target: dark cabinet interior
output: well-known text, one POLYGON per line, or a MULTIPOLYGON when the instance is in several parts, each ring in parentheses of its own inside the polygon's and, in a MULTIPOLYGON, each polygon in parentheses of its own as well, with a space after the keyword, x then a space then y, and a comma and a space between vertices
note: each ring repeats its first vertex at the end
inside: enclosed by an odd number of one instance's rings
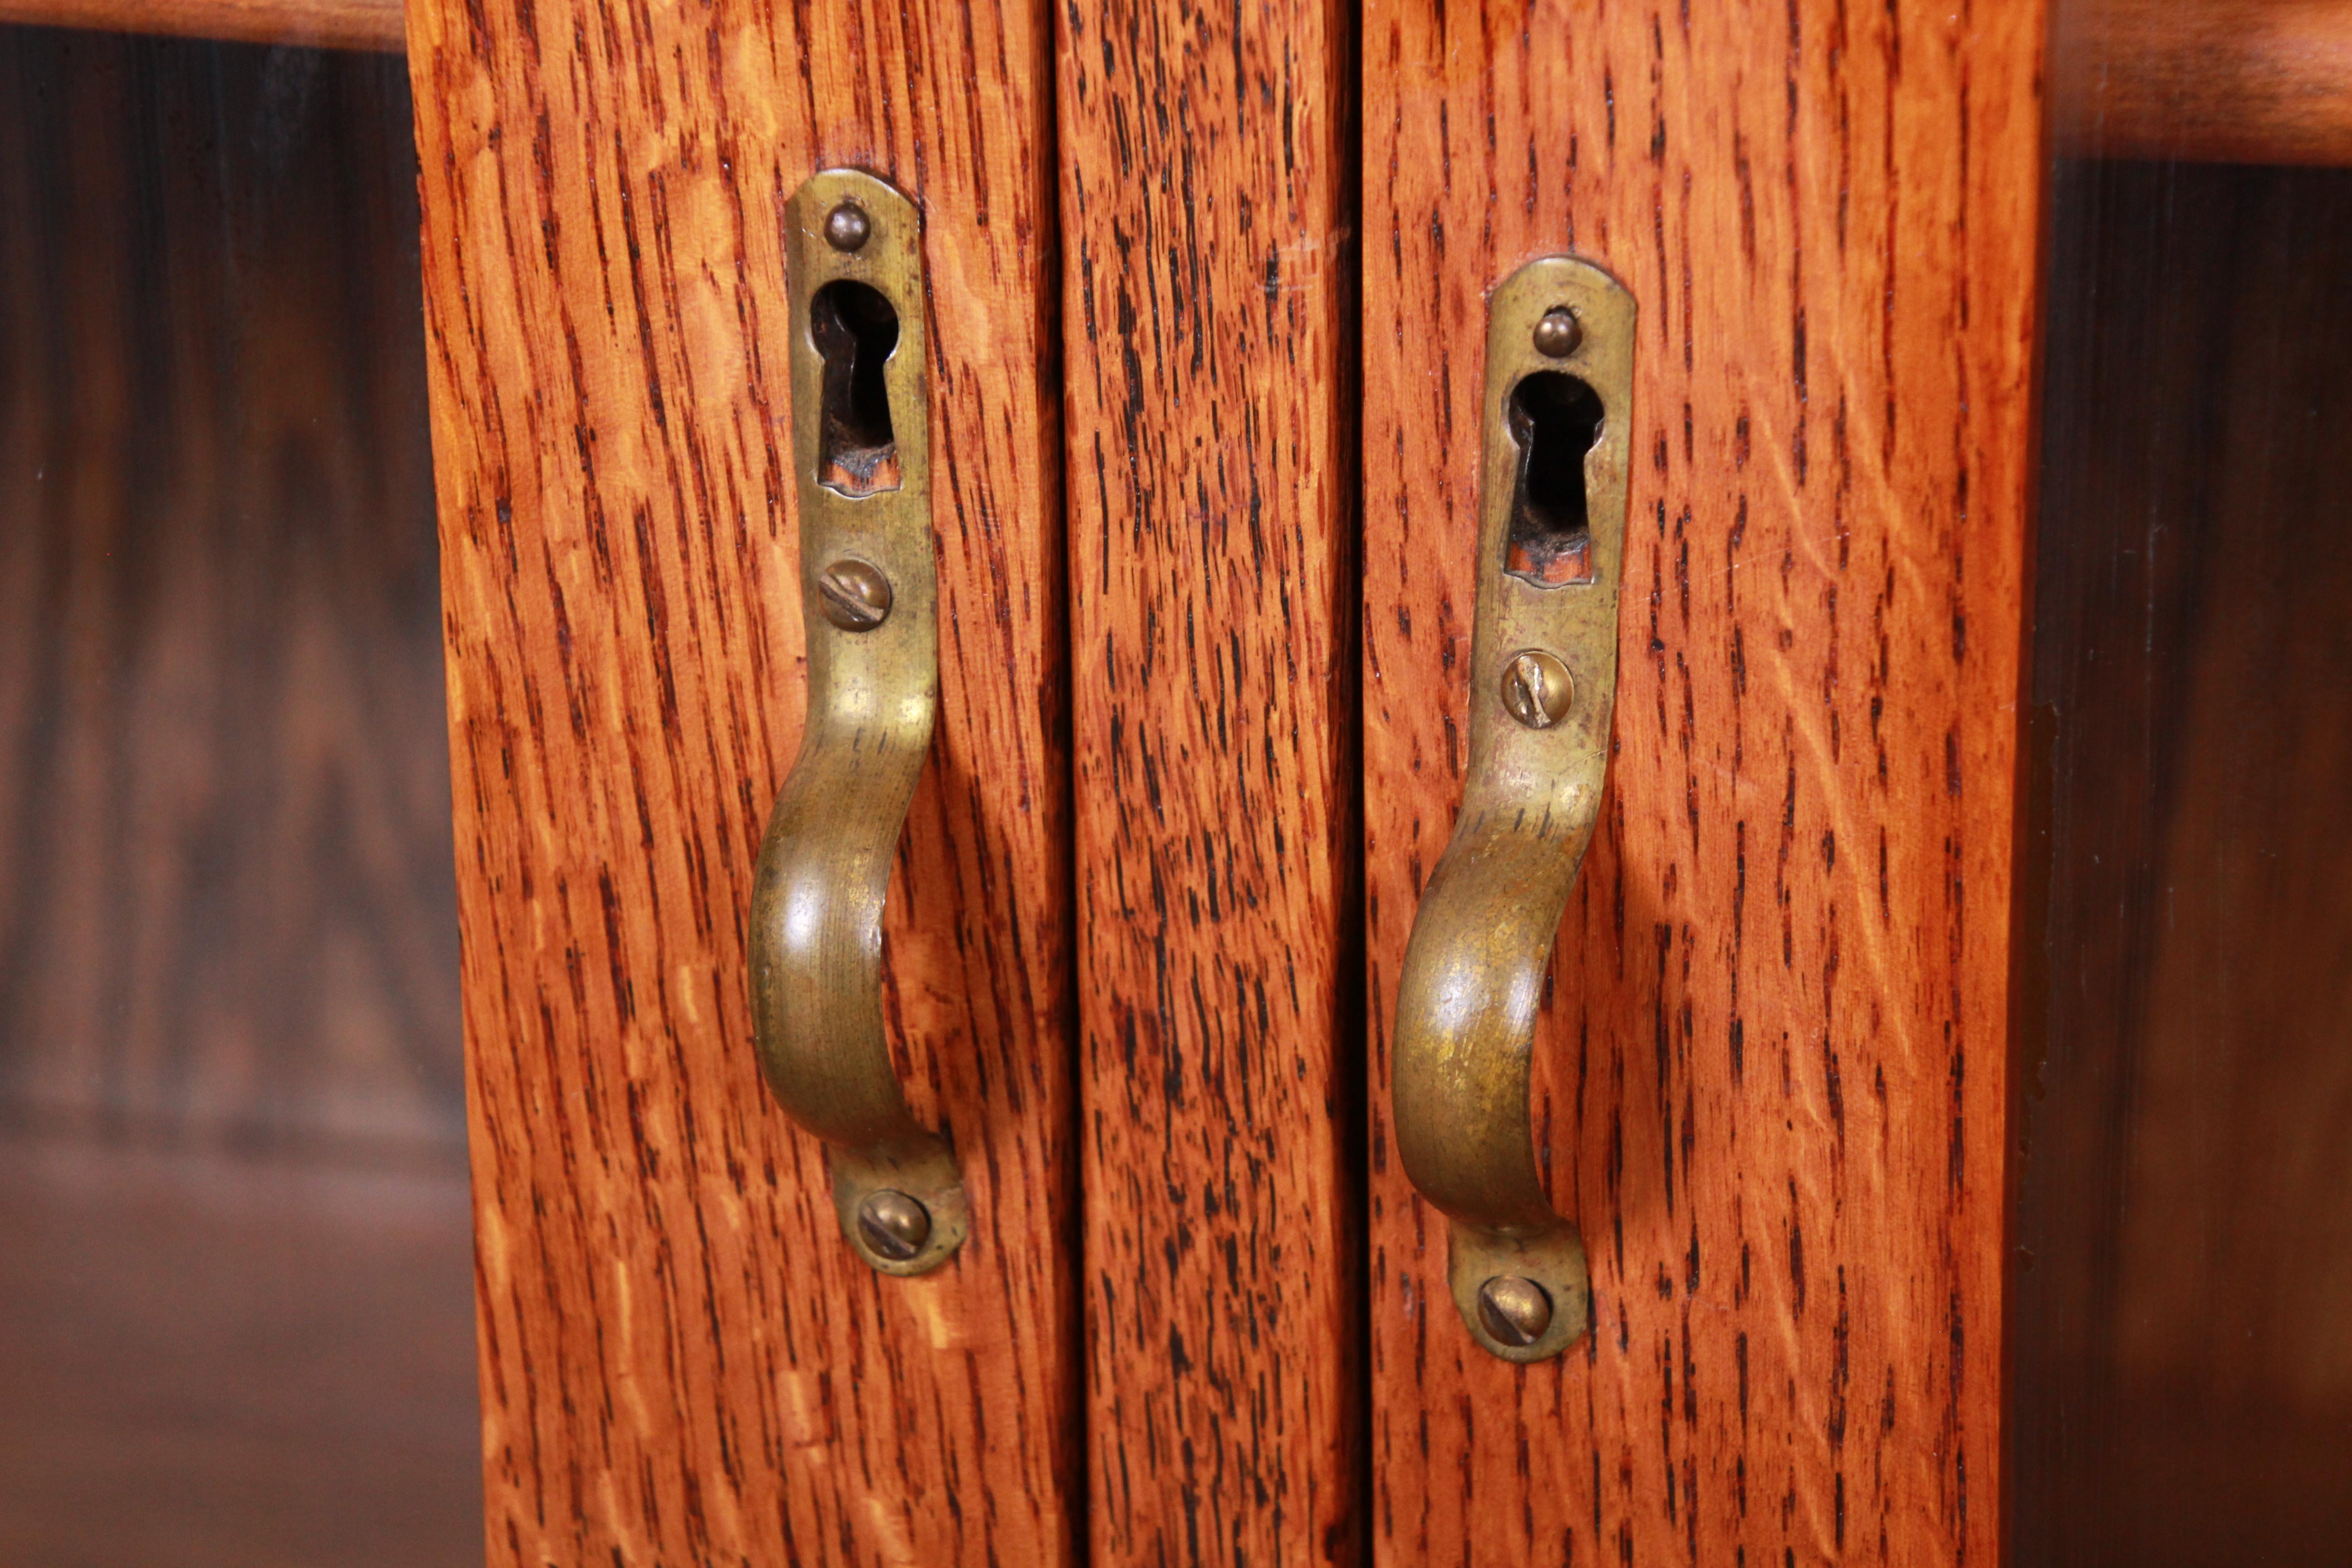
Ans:
POLYGON ((481 1560, 470 1251, 439 615, 417 278, 417 224, 406 79, 397 58, 0 28, 0 1561, 30 1565, 430 1564, 481 1560))
POLYGON ((2016 1147, 2022 1157, 2012 1269, 2011 1443, 2018 1564, 2335 1564, 2352 1559, 2352 172, 2119 162, 2062 163, 2053 214, 2032 681, 2036 814, 2027 882, 2033 922, 2016 1147))

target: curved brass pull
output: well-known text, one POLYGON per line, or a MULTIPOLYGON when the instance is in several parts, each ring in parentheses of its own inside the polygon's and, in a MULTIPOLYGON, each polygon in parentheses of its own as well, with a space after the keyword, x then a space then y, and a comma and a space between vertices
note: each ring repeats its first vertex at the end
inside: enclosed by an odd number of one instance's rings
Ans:
POLYGON ((1546 1197, 1530 1130, 1529 1076, 1533 1032, 1550 952, 1596 822, 1605 774, 1616 674, 1617 610, 1626 513, 1634 303, 1623 288, 1598 268, 1568 257, 1531 261, 1496 288, 1489 302, 1477 595, 1473 645, 1468 785, 1450 844, 1424 889, 1402 971, 1393 1050, 1393 1107, 1401 1160, 1422 1195, 1450 1216, 1449 1285, 1472 1337, 1493 1354, 1519 1363, 1554 1356, 1581 1334, 1589 1317, 1589 1275, 1580 1237, 1546 1197))
POLYGON ((936 571, 929 521, 924 299, 919 213, 903 195, 869 174, 832 170, 811 177, 790 202, 786 219, 792 305, 792 397, 808 656, 808 718, 800 754, 778 797, 763 839, 753 890, 750 945, 755 1038, 769 1087, 795 1122, 827 1142, 837 1216, 852 1246, 874 1268, 895 1275, 922 1274, 952 1256, 969 1230, 967 1200, 950 1145, 913 1120, 892 1067, 883 1027, 880 972, 883 913, 890 864, 929 743, 939 699, 936 571))

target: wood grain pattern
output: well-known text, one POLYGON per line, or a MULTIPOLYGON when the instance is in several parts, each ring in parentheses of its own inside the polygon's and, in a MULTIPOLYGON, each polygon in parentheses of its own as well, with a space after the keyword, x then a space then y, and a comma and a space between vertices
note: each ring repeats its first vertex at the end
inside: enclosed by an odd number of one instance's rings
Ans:
POLYGON ((443 1163, 459 1157, 464 1119, 446 760, 407 87, 396 61, 10 28, 0 36, 0 1123, 110 1139, 399 1151, 443 1163))
POLYGON ((302 47, 398 52, 405 46, 403 0, 0 0, 0 23, 275 44, 302 47))
POLYGON ((2039 3, 2007 0, 1955 12, 1845 7, 1830 0, 1667 9, 1612 3, 1430 7, 1376 0, 1365 10, 1365 762, 1370 1065, 1372 1521, 1378 1562, 1404 1564, 1992 1563, 2000 1539, 2003 1194, 2013 833, 2041 146, 2039 3), (1559 1361, 1517 1369, 1475 1351, 1446 1296, 1444 1220, 1412 1196, 1390 1145, 1385 1026, 1419 886, 1444 846, 1461 791, 1485 289, 1528 257, 1557 250, 1596 259, 1632 288, 1641 312, 1614 757, 1603 821, 1564 925, 1536 1053, 1536 1127, 1556 1202, 1582 1224, 1594 1268, 1594 1331, 1559 1361))
POLYGON ((1091 1538, 1097 1566, 1352 1562, 1357 1540, 1358 1224, 1348 1163, 1352 684, 1350 255, 1347 206, 1348 11, 1336 4, 1279 3, 1213 11, 1112 1, 1067 7, 1060 53, 1079 899, 1091 1538))
MULTIPOLYGON (((2054 122, 2062 145, 2086 156, 2175 158, 2256 163, 2352 164, 2352 8, 2338 0, 2093 0, 2062 7, 2053 58, 2054 122)), ((405 47, 401 0, 0 0, 0 21, 392 52, 405 47)))
POLYGON ((1067 812, 1056 412, 1051 353, 1050 24, 1041 5, 609 6, 563 0, 515 11, 437 0, 412 7, 410 46, 424 190, 428 347, 442 530, 478 1240, 490 1554, 493 1563, 1062 1563, 1072 1552, 1076 1451, 1067 812), (772 1107, 753 1060, 742 943, 757 840, 803 719, 781 212, 806 174, 836 163, 869 167, 910 192, 925 212, 944 698, 933 757, 910 816, 887 927, 886 1009, 918 1116, 954 1133, 975 1217, 972 1237, 946 1269, 913 1281, 874 1278, 838 1237, 821 1150, 772 1107))

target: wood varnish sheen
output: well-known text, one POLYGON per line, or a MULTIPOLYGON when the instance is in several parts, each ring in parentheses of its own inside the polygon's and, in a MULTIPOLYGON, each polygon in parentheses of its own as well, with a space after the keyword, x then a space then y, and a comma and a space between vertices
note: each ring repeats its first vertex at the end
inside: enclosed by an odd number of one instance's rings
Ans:
POLYGON ((424 280, 441 529, 469 1063, 491 1563, 1066 1563, 1078 1521, 1067 755, 1055 354, 1050 21, 1042 5, 614 7, 562 0, 513 8, 422 0, 408 14, 425 220, 424 280), (810 173, 838 164, 874 170, 921 205, 929 288, 934 523, 939 548, 942 700, 935 746, 902 841, 886 926, 885 1017, 917 1117, 952 1134, 977 1222, 951 1265, 915 1281, 876 1278, 840 1238, 821 1147, 772 1106, 752 1054, 743 935, 758 840, 803 722, 803 646, 789 431, 783 205, 810 173))
POLYGON ((1364 754, 1370 1082, 1372 1560, 1400 1568, 1617 1563, 1991 1563, 2000 1545, 2002 1258, 2011 917, 2042 148, 2041 5, 2026 0, 1946 11, 1836 5, 1407 5, 1374 0, 1363 11, 1364 754), (1535 1051, 1537 1135, 1556 1204, 1580 1223, 1594 1268, 1592 1333, 1559 1361, 1520 1369, 1483 1355, 1464 1333, 1445 1289, 1445 1222, 1413 1195, 1391 1145, 1386 1026, 1418 891, 1446 843, 1464 781, 1486 290, 1528 258, 1560 251, 1598 262, 1632 289, 1641 315, 1613 755, 1602 821, 1561 931, 1535 1051))

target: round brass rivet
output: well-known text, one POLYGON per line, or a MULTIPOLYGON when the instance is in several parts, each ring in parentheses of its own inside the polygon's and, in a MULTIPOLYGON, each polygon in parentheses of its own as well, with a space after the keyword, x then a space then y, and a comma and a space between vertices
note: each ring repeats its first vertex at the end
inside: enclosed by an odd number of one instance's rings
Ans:
POLYGON ((1538 352, 1549 357, 1559 358, 1573 353, 1581 343, 1583 335, 1580 324, 1567 307, 1555 307, 1539 319, 1533 330, 1533 343, 1538 352))
POLYGON ((827 567, 816 584, 824 616, 835 626, 853 632, 866 631, 879 626, 888 616, 894 599, 890 583, 877 569, 862 561, 844 557, 827 567))
POLYGON ((865 1197, 858 1211, 859 1230, 871 1252, 892 1262, 907 1262, 919 1254, 929 1238, 932 1221, 921 1203, 901 1192, 884 1188, 865 1197))
POLYGON ((1540 650, 1525 650, 1511 657, 1504 667, 1501 692, 1505 704, 1516 721, 1531 729, 1543 730, 1557 723, 1567 715, 1573 699, 1573 680, 1563 663, 1552 654, 1540 650))
POLYGON ((844 201, 833 208, 825 217, 824 230, 826 240, 836 251, 854 252, 862 247, 870 237, 872 230, 871 219, 864 209, 852 201, 844 201))
POLYGON ((1492 1339, 1510 1348, 1526 1348, 1540 1340, 1550 1326, 1553 1307, 1548 1293, 1537 1283, 1520 1277, 1500 1276, 1486 1279, 1479 1292, 1479 1313, 1482 1325, 1492 1339))

